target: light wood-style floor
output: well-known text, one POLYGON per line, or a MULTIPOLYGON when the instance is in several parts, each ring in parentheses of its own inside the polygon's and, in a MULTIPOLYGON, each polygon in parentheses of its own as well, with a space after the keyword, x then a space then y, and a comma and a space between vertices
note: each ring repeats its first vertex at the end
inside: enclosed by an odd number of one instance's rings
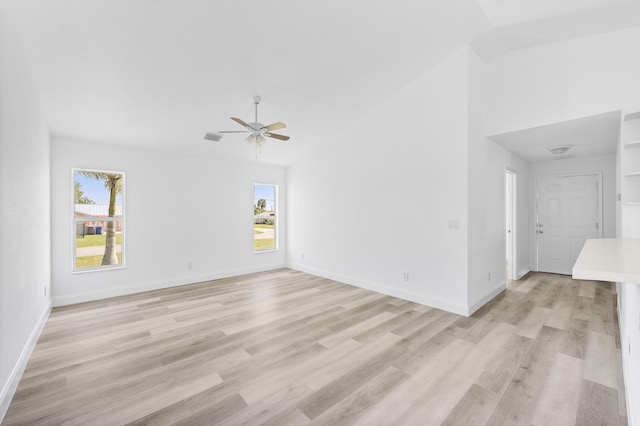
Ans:
POLYGON ((471 317, 467 318, 295 271, 280 270, 53 309, 2 424, 59 424, 72 425, 167 424, 372 425, 481 425, 626 424, 614 285, 606 283, 578 281, 562 276, 538 273, 510 283, 507 290, 471 317))

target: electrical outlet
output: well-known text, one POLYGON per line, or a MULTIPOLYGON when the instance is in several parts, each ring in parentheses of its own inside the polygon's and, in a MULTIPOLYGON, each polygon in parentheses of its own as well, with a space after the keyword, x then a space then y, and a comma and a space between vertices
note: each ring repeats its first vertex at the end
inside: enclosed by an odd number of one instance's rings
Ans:
POLYGON ((488 280, 491 281, 491 274, 489 271, 488 276, 488 280))
POLYGON ((187 267, 188 269, 192 269, 193 268, 193 264, 190 260, 188 263, 187 261, 187 267))
POLYGON ((403 280, 405 281, 409 281, 409 272, 405 272, 407 271, 403 272, 403 280))
POLYGON ((305 255, 303 252, 301 255, 301 260, 304 260, 305 259, 305 255))

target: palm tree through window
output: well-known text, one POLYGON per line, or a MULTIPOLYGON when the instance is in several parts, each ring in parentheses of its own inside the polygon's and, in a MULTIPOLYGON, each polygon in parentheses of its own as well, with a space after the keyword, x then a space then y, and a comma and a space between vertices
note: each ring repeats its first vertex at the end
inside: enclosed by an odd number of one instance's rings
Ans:
POLYGON ((74 259, 73 272, 79 272, 118 268, 124 267, 124 193, 125 181, 123 172, 116 172, 80 169, 73 169, 74 201, 74 259))

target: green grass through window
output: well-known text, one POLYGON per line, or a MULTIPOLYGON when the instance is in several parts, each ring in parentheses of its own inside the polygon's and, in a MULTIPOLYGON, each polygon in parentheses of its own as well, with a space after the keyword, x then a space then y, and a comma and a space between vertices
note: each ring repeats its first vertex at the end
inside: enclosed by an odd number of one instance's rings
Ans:
MULTIPOLYGON (((85 235, 84 237, 80 236, 76 236, 76 247, 78 248, 98 246, 104 246, 106 242, 106 234, 104 233, 101 235, 85 235)), ((116 234, 116 245, 122 245, 122 235, 119 231, 116 234)))
MULTIPOLYGON (((84 256, 76 258, 76 269, 95 267, 101 266, 103 255, 98 255, 96 256, 84 256)), ((121 265, 122 263, 122 254, 117 252, 118 264, 121 265)))

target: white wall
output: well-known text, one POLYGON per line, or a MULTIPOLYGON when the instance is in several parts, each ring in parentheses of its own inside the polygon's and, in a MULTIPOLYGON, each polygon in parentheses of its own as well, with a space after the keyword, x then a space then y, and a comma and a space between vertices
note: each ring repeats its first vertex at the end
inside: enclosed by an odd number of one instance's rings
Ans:
POLYGON ((51 157, 52 284, 54 306, 65 304, 277 268, 285 266, 286 238, 286 201, 285 172, 283 168, 250 163, 226 162, 160 151, 140 150, 54 138, 52 142, 51 157), (125 172, 126 269, 72 274, 73 235, 72 172, 73 167, 125 172), (280 251, 255 254, 253 249, 253 183, 272 183, 280 186, 280 251), (192 270, 187 267, 187 262, 192 262, 192 270))
POLYGON ((472 51, 463 47, 442 63, 365 115, 331 143, 332 154, 313 158, 291 166, 288 172, 290 237, 288 259, 291 267, 463 314, 470 314, 505 288, 505 207, 504 175, 506 167, 518 174, 517 227, 517 270, 522 275, 530 270, 529 228, 531 223, 529 167, 526 163, 485 137, 485 98, 486 78, 484 67, 472 51), (458 221, 459 229, 448 229, 448 221, 458 221), (410 279, 406 283, 402 278, 402 271, 409 272, 410 279), (322 211, 321 220, 317 221, 316 211, 322 211))
POLYGON ((517 174, 516 205, 517 214, 516 221, 517 232, 516 239, 516 248, 517 252, 516 267, 518 278, 520 278, 531 270, 531 236, 530 231, 534 225, 534 218, 531 204, 530 165, 517 157, 512 156, 511 167, 517 174))
POLYGON ((505 206, 505 168, 513 171, 517 174, 516 239, 516 267, 520 276, 529 271, 528 223, 529 219, 528 201, 529 197, 528 174, 528 165, 519 158, 485 137, 484 108, 487 99, 485 70, 475 53, 469 50, 469 169, 468 184, 469 188, 468 281, 468 301, 471 311, 475 311, 506 287, 506 256, 505 237, 506 229, 505 206))
POLYGON ((456 312, 467 313, 467 148, 467 49, 462 48, 363 116, 331 141, 313 141, 329 145, 327 152, 299 162, 287 169, 289 227, 288 262, 290 267, 456 312), (448 229, 448 221, 458 221, 458 229, 448 229), (404 271, 409 272, 409 281, 402 280, 404 271))
POLYGON ((25 61, 21 53, 19 35, 13 26, 16 21, 10 3, 3 1, 0 5, 0 242, 0 350, 0 422, 3 417, 34 345, 50 309, 50 219, 49 196, 49 140, 48 129, 25 61))
POLYGON ((640 27, 625 30, 514 51, 488 64, 488 90, 491 95, 487 103, 487 134, 498 134, 597 114, 637 106, 640 98, 640 59, 637 53, 640 49, 640 27))

